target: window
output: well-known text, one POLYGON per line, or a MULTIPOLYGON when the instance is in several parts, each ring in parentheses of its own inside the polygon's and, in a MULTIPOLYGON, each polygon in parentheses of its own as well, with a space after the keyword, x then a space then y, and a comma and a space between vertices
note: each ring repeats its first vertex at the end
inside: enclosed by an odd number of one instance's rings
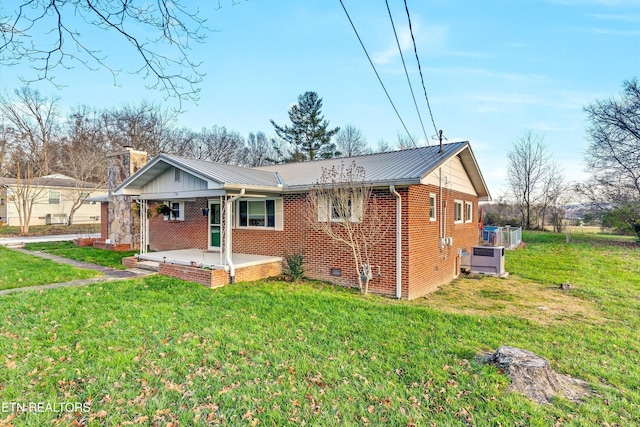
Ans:
POLYGON ((470 223, 468 222, 472 222, 473 217, 472 214, 473 210, 473 206, 472 202, 465 202, 465 222, 470 223))
POLYGON ((169 220, 178 221, 184 221, 184 202, 171 201, 163 203, 171 209, 170 215, 165 215, 164 218, 165 221, 169 220))
POLYGON ((49 194, 49 204, 53 204, 58 205, 60 204, 60 192, 58 191, 50 191, 49 194))
POLYGON ((340 200, 334 198, 331 202, 331 208, 330 212, 332 221, 343 221, 348 218, 351 219, 353 216, 353 206, 351 198, 348 200, 346 206, 344 203, 340 203, 340 200))
POLYGON ((429 209, 430 221, 436 221, 437 217, 436 202, 436 194, 432 193, 430 195, 430 207, 429 209))
POLYGON ((245 227, 250 228, 252 227, 282 229, 282 199, 267 199, 265 200, 240 200, 237 205, 238 209, 237 221, 238 227, 245 227))
POLYGON ((181 170, 178 168, 174 167, 174 182, 181 182, 181 170))
POLYGON ((318 222, 325 222, 329 221, 334 222, 340 222, 348 218, 350 222, 361 222, 363 215, 363 204, 362 199, 357 196, 351 198, 345 204, 336 198, 330 200, 330 195, 320 195, 318 201, 318 222))
POLYGON ((463 222, 463 202, 455 199, 454 204, 454 221, 455 223, 459 223, 463 222))

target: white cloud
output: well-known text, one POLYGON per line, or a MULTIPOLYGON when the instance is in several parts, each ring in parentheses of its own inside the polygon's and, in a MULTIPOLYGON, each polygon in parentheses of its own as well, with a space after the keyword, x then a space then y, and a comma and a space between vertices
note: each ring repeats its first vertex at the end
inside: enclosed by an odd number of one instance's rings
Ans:
MULTIPOLYGON (((412 20, 413 33, 419 54, 429 54, 441 50, 445 42, 448 29, 443 26, 430 26, 423 29, 423 27, 418 19, 412 20)), ((373 62, 379 65, 386 65, 396 60, 399 56, 398 43, 399 44, 403 54, 413 51, 413 43, 408 25, 396 26, 398 37, 398 42, 397 44, 395 38, 392 38, 387 49, 383 51, 375 52, 371 55, 373 62)))

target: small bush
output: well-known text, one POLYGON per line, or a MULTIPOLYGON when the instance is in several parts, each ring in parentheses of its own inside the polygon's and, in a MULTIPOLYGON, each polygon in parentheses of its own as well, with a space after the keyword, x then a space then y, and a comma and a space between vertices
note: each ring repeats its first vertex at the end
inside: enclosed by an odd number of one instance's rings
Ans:
POLYGON ((303 278, 304 274, 304 252, 296 252, 298 253, 286 254, 284 256, 285 260, 285 264, 283 269, 283 273, 286 278, 292 282, 296 282, 303 278))

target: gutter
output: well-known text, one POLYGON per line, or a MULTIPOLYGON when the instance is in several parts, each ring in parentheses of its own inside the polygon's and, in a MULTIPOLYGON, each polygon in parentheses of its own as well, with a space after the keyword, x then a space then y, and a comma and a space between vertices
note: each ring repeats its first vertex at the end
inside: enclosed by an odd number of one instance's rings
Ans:
POLYGON ((401 196, 395 189, 395 185, 389 185, 390 192, 397 198, 396 207, 396 295, 397 299, 401 299, 402 289, 402 218, 402 201, 401 196))
POLYGON ((229 267, 230 280, 230 284, 234 284, 235 280, 235 267, 232 261, 232 252, 231 225, 232 221, 231 212, 231 208, 233 203, 240 198, 245 194, 245 190, 246 189, 242 188, 239 193, 226 201, 225 212, 225 250, 226 262, 229 267))

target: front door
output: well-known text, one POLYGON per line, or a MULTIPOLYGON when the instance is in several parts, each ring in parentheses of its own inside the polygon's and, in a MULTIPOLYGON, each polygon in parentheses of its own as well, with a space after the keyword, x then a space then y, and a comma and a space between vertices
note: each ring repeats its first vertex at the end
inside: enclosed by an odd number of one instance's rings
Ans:
POLYGON ((210 202, 209 211, 209 218, 210 240, 210 247, 213 249, 220 249, 221 243, 221 206, 220 202, 210 202))

